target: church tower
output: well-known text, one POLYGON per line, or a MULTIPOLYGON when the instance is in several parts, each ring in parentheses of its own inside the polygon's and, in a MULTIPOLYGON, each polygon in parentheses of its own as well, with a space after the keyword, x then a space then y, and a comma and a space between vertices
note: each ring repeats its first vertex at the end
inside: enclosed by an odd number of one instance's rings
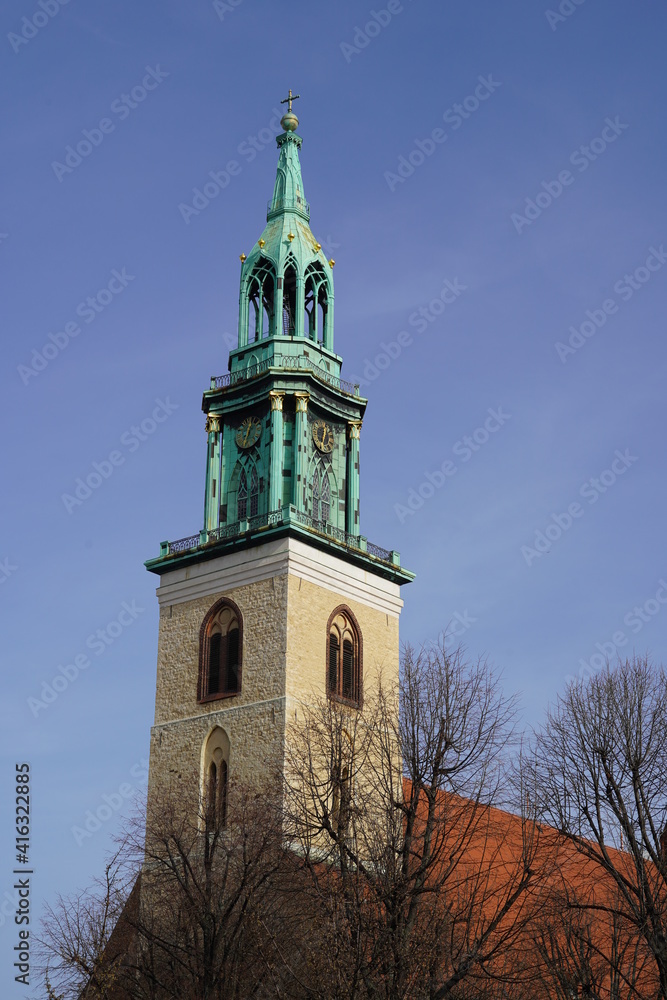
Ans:
POLYGON ((260 785, 268 767, 283 768, 287 724, 298 719, 299 706, 314 698, 333 698, 359 713, 381 674, 386 682, 398 678, 400 587, 414 576, 400 565, 399 554, 371 544, 361 532, 359 510, 360 431, 367 402, 355 386, 341 379, 342 358, 334 351, 334 261, 327 259, 310 228, 310 209, 305 197, 299 158, 301 144, 291 91, 277 142, 279 157, 273 195, 268 204, 266 226, 247 256, 241 253, 238 346, 230 353, 228 374, 213 378, 203 397, 207 433, 204 526, 196 535, 162 544, 160 554, 145 565, 161 578, 157 592, 160 610, 155 721, 151 734, 149 808, 158 808, 175 789, 196 809, 204 802, 224 826, 226 782, 260 785))

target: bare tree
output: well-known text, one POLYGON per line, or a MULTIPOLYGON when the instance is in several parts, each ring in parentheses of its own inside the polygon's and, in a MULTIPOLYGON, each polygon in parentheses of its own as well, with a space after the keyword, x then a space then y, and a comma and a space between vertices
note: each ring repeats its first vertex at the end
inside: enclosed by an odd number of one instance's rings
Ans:
MULTIPOLYGON (((663 668, 653 668, 647 660, 636 658, 608 669, 586 682, 573 683, 554 707, 536 740, 533 778, 542 818, 561 832, 563 838, 575 849, 580 864, 569 862, 569 904, 600 924, 611 924, 639 956, 643 948, 652 959, 648 969, 642 958, 642 973, 632 985, 632 993, 619 981, 619 996, 667 997, 667 855, 665 839, 667 816, 667 681, 663 668)), ((610 982, 620 974, 610 936, 607 958, 610 982)))
POLYGON ((111 1000, 118 981, 118 971, 115 963, 109 961, 109 943, 129 900, 131 887, 138 872, 127 871, 125 852, 117 849, 106 865, 104 876, 93 883, 92 887, 69 897, 58 897, 54 906, 46 905, 41 934, 38 940, 38 970, 41 974, 48 1000, 79 1000, 88 988, 100 1000, 111 1000))
POLYGON ((593 912, 580 902, 586 880, 572 879, 567 860, 561 857, 560 887, 553 884, 545 895, 544 906, 533 924, 533 940, 538 960, 535 965, 538 972, 531 991, 533 1000, 571 1000, 577 996, 594 1000, 647 1000, 655 995, 649 969, 652 960, 645 943, 616 912, 593 912), (573 888, 568 884, 570 880, 575 882, 573 888))
POLYGON ((505 699, 486 663, 467 664, 459 651, 450 654, 441 644, 403 654, 399 690, 384 689, 358 713, 329 698, 304 707, 287 741, 287 806, 293 839, 304 859, 324 922, 327 952, 319 960, 326 971, 316 996, 410 998, 484 997, 500 994, 515 972, 512 951, 520 946, 531 916, 533 891, 546 866, 536 862, 540 829, 525 815, 511 815, 497 808, 509 804, 512 788, 508 759, 513 739, 514 703, 505 699))
POLYGON ((223 825, 212 825, 205 806, 193 815, 184 808, 176 790, 162 805, 158 814, 136 818, 107 871, 107 888, 62 901, 48 913, 43 938, 52 1000, 223 1000, 282 995, 283 982, 300 973, 298 941, 308 942, 308 933, 294 927, 302 920, 300 911, 286 905, 294 896, 294 861, 284 849, 280 805, 266 796, 229 785, 223 825), (135 889, 136 905, 123 907, 127 886, 126 872, 141 859, 140 899, 135 889), (289 964, 281 956, 289 952, 289 964))

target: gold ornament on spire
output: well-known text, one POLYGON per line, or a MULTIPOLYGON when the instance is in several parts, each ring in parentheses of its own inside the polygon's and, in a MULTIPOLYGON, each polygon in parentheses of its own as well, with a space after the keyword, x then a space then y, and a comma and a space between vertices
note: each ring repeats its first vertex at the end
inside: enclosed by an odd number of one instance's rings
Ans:
POLYGON ((288 103, 288 110, 282 118, 281 120, 281 124, 285 132, 294 132, 298 126, 299 122, 297 116, 292 110, 292 104, 293 100, 299 99, 301 95, 293 95, 291 89, 290 90, 287 98, 281 100, 280 104, 288 103))

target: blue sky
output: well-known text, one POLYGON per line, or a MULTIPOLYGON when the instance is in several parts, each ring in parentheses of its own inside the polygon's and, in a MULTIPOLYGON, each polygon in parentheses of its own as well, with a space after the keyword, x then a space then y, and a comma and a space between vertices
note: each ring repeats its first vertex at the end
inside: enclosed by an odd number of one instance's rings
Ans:
POLYGON ((142 567, 162 541, 197 532, 202 523, 205 451, 201 394, 211 375, 224 373, 237 314, 239 257, 260 236, 278 162, 271 121, 289 86, 298 93, 303 175, 314 234, 336 260, 336 349, 344 358, 343 377, 360 379, 369 404, 361 438, 362 530, 374 543, 398 549, 418 579, 404 590, 403 640, 419 644, 451 625, 474 657, 487 654, 522 700, 526 725, 538 723, 549 701, 595 654, 648 652, 658 661, 666 655, 665 390, 664 314, 667 295, 667 214, 664 195, 665 5, 661 2, 474 2, 310 3, 261 0, 102 4, 99 0, 5 0, 0 24, 0 70, 5 101, 0 212, 0 267, 3 278, 4 527, 0 561, 3 643, 0 911, 1 984, 13 995, 11 910, 14 765, 27 759, 33 772, 34 918, 44 899, 87 883, 99 869, 122 810, 115 810, 90 837, 76 836, 88 813, 142 785, 153 708, 157 630, 156 579, 142 567), (183 210, 212 173, 225 185, 196 215, 183 210), (97 467, 101 485, 75 506, 62 500, 97 467), (71 678, 47 708, 33 705, 63 666, 71 678))

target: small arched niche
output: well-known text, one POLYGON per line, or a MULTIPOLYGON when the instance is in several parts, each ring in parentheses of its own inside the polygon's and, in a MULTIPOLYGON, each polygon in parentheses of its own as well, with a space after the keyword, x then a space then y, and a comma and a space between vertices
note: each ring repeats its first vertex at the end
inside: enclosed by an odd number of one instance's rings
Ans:
POLYGON ((224 830, 227 824, 228 789, 230 744, 228 735, 221 727, 217 726, 212 729, 205 742, 203 750, 201 789, 202 815, 205 828, 208 833, 224 830))

